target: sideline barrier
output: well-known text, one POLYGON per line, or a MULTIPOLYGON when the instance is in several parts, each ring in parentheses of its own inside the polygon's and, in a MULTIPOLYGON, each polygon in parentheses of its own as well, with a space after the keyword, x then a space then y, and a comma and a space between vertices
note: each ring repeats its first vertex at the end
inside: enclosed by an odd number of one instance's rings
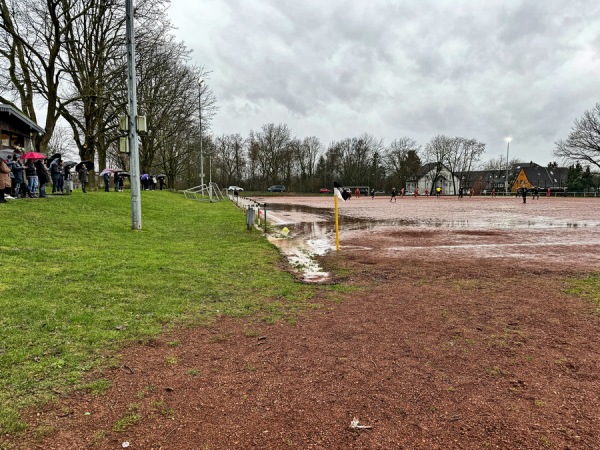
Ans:
POLYGON ((256 225, 259 227, 264 226, 264 232, 267 233, 267 223, 266 219, 267 215, 267 203, 261 204, 253 200, 240 196, 236 196, 232 193, 227 192, 227 197, 239 208, 246 211, 247 228, 251 231, 252 225, 256 225))

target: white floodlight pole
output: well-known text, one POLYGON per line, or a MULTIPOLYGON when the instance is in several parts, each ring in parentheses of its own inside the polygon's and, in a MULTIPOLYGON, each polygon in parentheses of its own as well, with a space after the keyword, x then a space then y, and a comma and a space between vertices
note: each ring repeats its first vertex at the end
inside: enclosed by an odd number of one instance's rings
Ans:
POLYGON ((135 54, 134 15, 133 0, 126 0, 126 21, 127 55, 128 93, 129 100, 128 105, 128 142, 130 154, 130 170, 132 209, 132 229, 137 230, 142 230, 140 191, 139 161, 138 146, 137 123, 137 96, 136 87, 135 54))
POLYGON ((204 196, 204 179, 203 158, 203 138, 202 133, 203 135, 202 124, 202 103, 201 98, 202 92, 202 88, 204 80, 201 77, 198 82, 199 92, 199 115, 200 137, 200 170, 201 186, 202 196, 204 196))
POLYGON ((506 170, 505 189, 505 194, 508 195, 508 185, 509 165, 509 149, 510 143, 512 139, 511 137, 508 137, 504 139, 507 141, 507 158, 506 165, 507 163, 506 170))

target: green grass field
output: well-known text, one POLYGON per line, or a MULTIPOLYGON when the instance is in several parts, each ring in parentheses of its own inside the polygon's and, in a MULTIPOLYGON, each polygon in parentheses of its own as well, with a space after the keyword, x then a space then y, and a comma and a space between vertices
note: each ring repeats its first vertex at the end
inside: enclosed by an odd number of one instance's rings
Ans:
POLYGON ((209 322, 218 314, 241 316, 255 314, 266 322, 294 318, 298 311, 310 305, 316 288, 293 281, 291 275, 278 269, 279 253, 259 233, 246 231, 244 214, 227 201, 211 204, 187 200, 181 195, 164 191, 142 191, 142 231, 131 230, 131 200, 129 192, 91 192, 86 195, 77 190, 73 195, 12 201, 0 207, 0 330, 0 433, 11 433, 24 428, 19 414, 25 407, 53 399, 55 393, 82 387, 86 374, 115 362, 105 356, 128 342, 147 338, 171 327, 197 325, 209 322))

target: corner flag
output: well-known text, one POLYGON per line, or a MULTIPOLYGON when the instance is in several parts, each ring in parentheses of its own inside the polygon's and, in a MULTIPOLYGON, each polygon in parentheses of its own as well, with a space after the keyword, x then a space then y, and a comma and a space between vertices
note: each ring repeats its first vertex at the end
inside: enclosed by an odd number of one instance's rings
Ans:
POLYGON ((341 199, 341 200, 345 201, 350 197, 350 193, 346 191, 346 189, 342 187, 339 183, 334 181, 334 195, 341 199))
POLYGON ((345 202, 351 195, 338 183, 334 181, 334 207, 336 242, 336 251, 339 251, 339 234, 338 211, 338 198, 345 202))

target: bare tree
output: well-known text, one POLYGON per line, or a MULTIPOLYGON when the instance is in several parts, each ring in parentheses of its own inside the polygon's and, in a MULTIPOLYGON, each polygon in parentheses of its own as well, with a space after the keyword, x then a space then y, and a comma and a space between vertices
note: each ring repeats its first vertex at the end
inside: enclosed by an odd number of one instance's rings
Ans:
POLYGON ((270 123, 263 126, 260 132, 251 131, 249 138, 250 155, 253 161, 252 166, 257 170, 257 174, 261 181, 268 183, 280 183, 284 181, 289 161, 291 155, 290 146, 292 139, 290 129, 284 124, 277 125, 270 123))
POLYGON ((594 109, 586 111, 581 119, 576 119, 567 140, 559 140, 555 143, 556 147, 554 151, 554 155, 566 161, 577 163, 590 164, 600 168, 600 103, 597 103, 594 109))
MULTIPOLYGON (((468 139, 460 137, 456 137, 452 139, 451 152, 448 153, 447 158, 444 162, 447 168, 454 174, 460 173, 467 185, 471 185, 471 173, 485 151, 485 144, 473 139, 468 139)), ((457 187, 455 184, 455 178, 452 178, 454 191, 457 192, 457 187)))
POLYGON ((453 138, 443 135, 437 135, 428 142, 425 148, 425 153, 426 161, 432 163, 436 163, 435 168, 430 174, 431 178, 431 185, 433 190, 433 185, 440 175, 442 171, 444 162, 448 160, 453 149, 453 138))
POLYGON ((318 138, 313 136, 305 138, 302 141, 298 140, 294 140, 291 145, 293 153, 293 156, 298 164, 299 176, 299 185, 303 190, 310 191, 314 191, 317 187, 317 182, 314 178, 318 158, 320 157, 323 152, 323 147, 318 138))
MULTIPOLYGON (((60 97, 59 88, 63 81, 63 74, 60 64, 60 60, 67 37, 67 30, 71 20, 77 20, 80 14, 84 14, 87 8, 81 8, 76 12, 70 10, 77 4, 76 0, 0 0, 0 65, 3 69, 0 76, 4 92, 10 93, 18 102, 23 113, 36 122, 34 100, 37 95, 44 99, 46 108, 45 134, 37 137, 36 146, 42 153, 46 151, 60 115, 60 97), (67 20, 66 11, 71 12, 67 20)), ((13 103, 7 98, 0 95, 0 100, 7 103, 13 103)))
POLYGON ((389 180, 393 185, 404 186, 408 178, 415 176, 422 164, 418 155, 420 151, 420 147, 415 140, 407 137, 403 137, 392 141, 387 150, 385 159, 389 180))
POLYGON ((239 134, 233 134, 229 135, 223 135, 216 138, 215 143, 214 165, 220 173, 219 179, 224 185, 241 184, 243 179, 246 163, 244 141, 243 137, 239 134))
POLYGON ((381 153, 383 149, 382 141, 368 134, 365 134, 357 138, 348 138, 338 142, 331 143, 327 151, 327 156, 334 169, 333 176, 348 184, 354 185, 359 184, 368 185, 371 174, 372 164, 373 158, 376 153, 381 153))

